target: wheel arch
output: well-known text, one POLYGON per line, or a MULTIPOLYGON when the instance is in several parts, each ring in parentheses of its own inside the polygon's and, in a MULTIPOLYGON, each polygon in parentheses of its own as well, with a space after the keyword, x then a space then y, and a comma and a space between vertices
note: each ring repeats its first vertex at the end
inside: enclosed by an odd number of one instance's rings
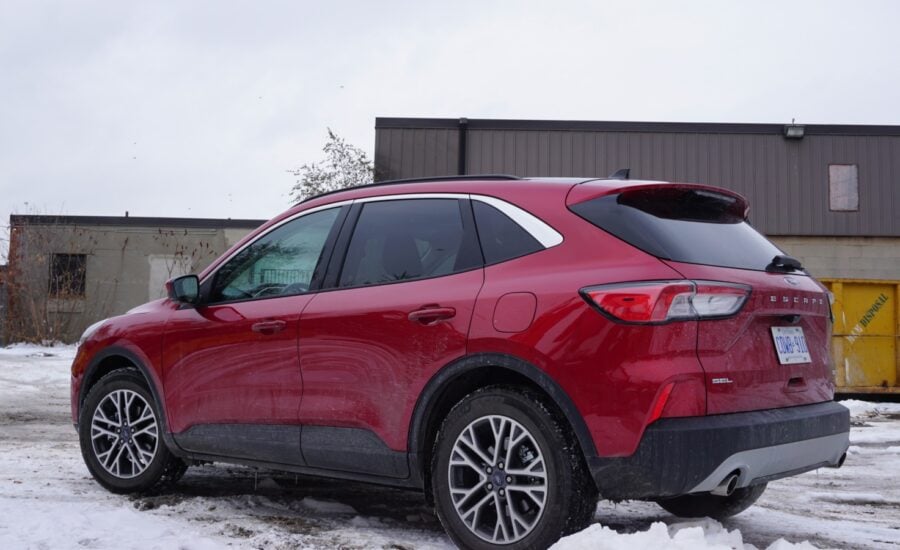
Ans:
POLYGON ((586 460, 597 455, 596 448, 586 424, 571 398, 551 377, 539 368, 517 357, 505 354, 484 353, 466 356, 446 366, 433 376, 425 386, 417 401, 410 424, 408 449, 410 454, 410 468, 412 476, 419 476, 428 494, 427 470, 430 466, 431 447, 441 422, 452 407, 467 394, 485 385, 502 384, 525 386, 539 391, 562 415, 574 434, 586 460))
POLYGON ((169 432, 168 427, 167 415, 160 380, 152 370, 146 366, 146 362, 133 351, 121 346, 110 346, 97 353, 91 360, 85 369, 78 395, 78 415, 80 419, 86 397, 90 391, 103 376, 115 371, 133 367, 138 371, 145 380, 159 413, 162 432, 164 442, 173 454, 183 455, 169 432))

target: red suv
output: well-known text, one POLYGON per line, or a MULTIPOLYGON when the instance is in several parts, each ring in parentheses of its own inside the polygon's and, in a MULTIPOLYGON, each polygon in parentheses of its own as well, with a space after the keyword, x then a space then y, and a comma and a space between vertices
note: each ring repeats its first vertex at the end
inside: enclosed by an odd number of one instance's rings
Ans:
POLYGON ((190 462, 219 461, 425 490, 453 541, 468 548, 541 548, 589 523, 597 498, 653 500, 675 515, 725 517, 751 506, 771 480, 842 462, 848 445, 849 413, 836 402, 829 354, 830 306, 827 290, 749 225, 747 200, 733 192, 709 186, 615 179, 527 179, 481 176, 373 184, 310 198, 262 226, 199 274, 168 281, 169 296, 88 328, 72 368, 72 411, 87 466, 99 483, 113 492, 143 491, 178 479, 190 462))

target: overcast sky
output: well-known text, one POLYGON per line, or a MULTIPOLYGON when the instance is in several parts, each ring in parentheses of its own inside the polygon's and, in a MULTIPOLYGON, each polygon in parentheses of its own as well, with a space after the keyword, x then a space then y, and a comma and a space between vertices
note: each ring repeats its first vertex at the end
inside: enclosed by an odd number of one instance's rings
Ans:
POLYGON ((0 225, 6 225, 9 213, 157 216, 267 218, 289 207, 290 169, 320 158, 327 126, 372 155, 375 116, 667 121, 846 123, 900 124, 900 1, 588 1, 584 2, 466 1, 248 1, 108 2, 0 0, 0 225))

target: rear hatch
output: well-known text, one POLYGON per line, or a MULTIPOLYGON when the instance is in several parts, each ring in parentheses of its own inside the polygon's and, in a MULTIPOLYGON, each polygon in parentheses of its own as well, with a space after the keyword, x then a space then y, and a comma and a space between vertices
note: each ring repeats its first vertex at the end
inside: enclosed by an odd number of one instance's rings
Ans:
POLYGON ((722 282, 743 290, 745 297, 740 308, 725 315, 714 313, 722 310, 694 303, 696 316, 699 320, 697 354, 706 376, 708 415, 791 406, 826 401, 833 398, 833 379, 829 352, 830 306, 826 290, 806 273, 800 265, 755 230, 747 221, 748 207, 745 198, 726 190, 696 185, 658 184, 623 188, 569 206, 572 211, 602 229, 660 259, 696 285, 696 299, 708 300, 714 307, 716 287, 722 282), (704 294, 702 288, 713 289, 704 294))

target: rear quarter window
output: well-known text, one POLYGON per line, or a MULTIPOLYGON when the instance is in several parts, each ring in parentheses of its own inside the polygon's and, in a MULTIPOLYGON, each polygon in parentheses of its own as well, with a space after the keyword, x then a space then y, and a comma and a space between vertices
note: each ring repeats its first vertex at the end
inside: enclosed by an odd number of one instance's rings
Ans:
POLYGON ((501 262, 538 251, 544 248, 535 238, 517 223, 494 207, 479 201, 473 201, 472 204, 479 237, 486 264, 492 264, 501 262))
POLYGON ((650 190, 636 190, 601 197, 570 206, 570 210, 595 226, 656 257, 671 261, 763 271, 775 256, 784 253, 747 223, 737 199, 729 195, 706 190, 683 188, 657 188, 650 190))

